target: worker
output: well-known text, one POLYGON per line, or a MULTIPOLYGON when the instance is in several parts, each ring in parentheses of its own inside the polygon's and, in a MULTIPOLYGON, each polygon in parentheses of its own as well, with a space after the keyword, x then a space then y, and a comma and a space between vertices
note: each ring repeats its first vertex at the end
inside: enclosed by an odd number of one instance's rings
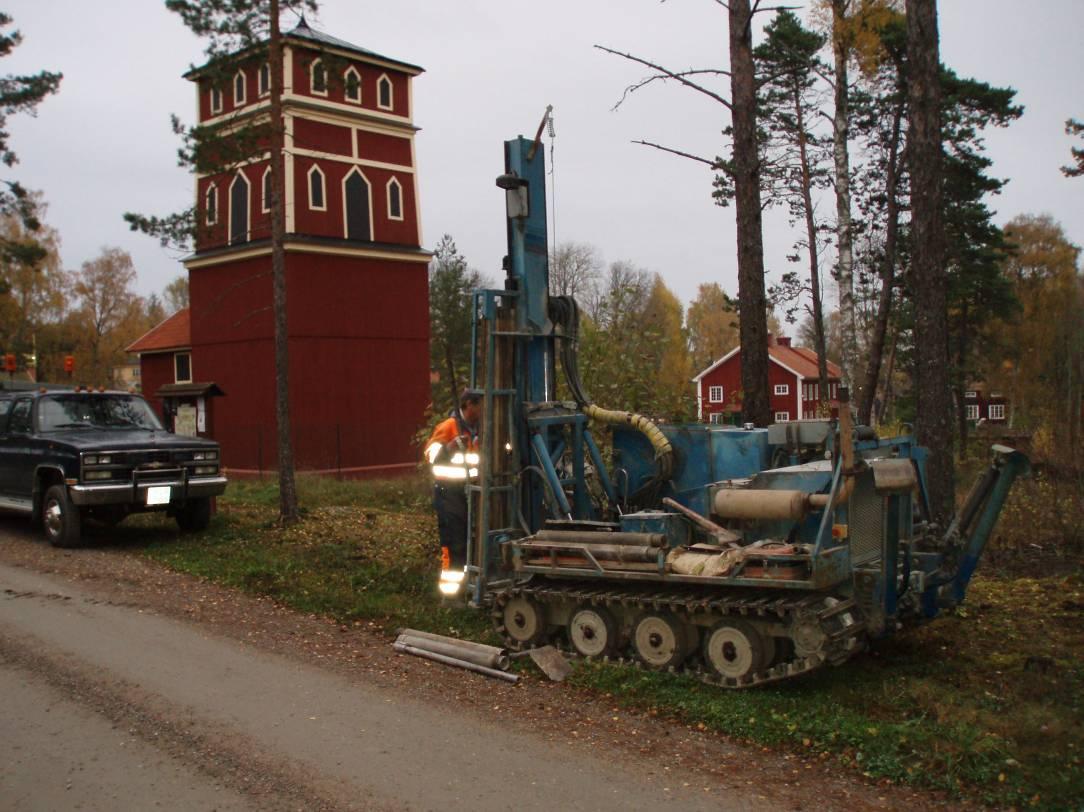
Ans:
POLYGON ((437 515, 442 558, 440 589, 443 594, 451 597, 457 594, 464 578, 467 560, 468 508, 466 484, 477 477, 480 458, 478 433, 482 408, 481 392, 467 388, 460 396, 458 409, 448 418, 437 425, 425 447, 425 455, 435 479, 433 504, 437 515))

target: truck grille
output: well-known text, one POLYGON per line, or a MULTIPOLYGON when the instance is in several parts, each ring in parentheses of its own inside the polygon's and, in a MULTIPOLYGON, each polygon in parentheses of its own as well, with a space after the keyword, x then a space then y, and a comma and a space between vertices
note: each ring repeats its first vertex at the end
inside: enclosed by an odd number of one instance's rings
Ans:
POLYGON ((857 564, 870 562, 880 558, 884 531, 884 499, 875 491, 874 478, 870 472, 858 476, 849 504, 849 533, 852 563, 857 564))

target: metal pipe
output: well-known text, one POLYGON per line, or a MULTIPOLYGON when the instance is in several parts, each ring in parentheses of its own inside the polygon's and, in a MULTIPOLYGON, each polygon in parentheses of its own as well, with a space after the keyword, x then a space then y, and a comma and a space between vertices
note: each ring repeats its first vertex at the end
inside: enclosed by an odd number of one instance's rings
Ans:
POLYGON ((583 432, 584 441, 586 445, 597 475, 611 505, 617 506, 617 499, 615 490, 611 481, 600 451, 595 442, 589 430, 585 428, 583 432))
POLYGON ((715 514, 721 517, 739 519, 791 520, 795 521, 803 519, 809 509, 809 494, 796 490, 778 490, 720 489, 714 494, 712 507, 715 514))
POLYGON ((724 544, 731 544, 739 542, 741 537, 733 532, 711 521, 700 514, 669 497, 665 497, 662 501, 663 504, 676 510, 695 524, 707 532, 717 541, 724 544))
POLYGON ((656 547, 666 547, 667 537, 660 533, 615 532, 597 531, 568 531, 549 529, 544 529, 539 531, 534 535, 534 539, 553 541, 588 544, 593 545, 599 544, 612 545, 634 545, 656 547))
POLYGON ((507 653, 504 649, 464 640, 421 632, 407 629, 401 630, 398 642, 488 667, 504 670, 508 667, 507 653))
POLYGON ((646 546, 594 544, 580 543, 549 542, 545 539, 533 542, 525 542, 521 546, 533 554, 541 554, 549 551, 568 554, 583 553, 601 559, 625 562, 657 562, 664 553, 661 548, 646 546))
POLYGON ((546 447, 545 441, 541 434, 535 433, 531 439, 533 448, 544 472, 563 515, 570 516, 571 510, 567 497, 560 485, 560 481, 546 447))
POLYGON ((460 668, 515 684, 519 681, 519 676, 459 659, 417 648, 413 646, 397 643, 393 644, 393 650, 452 666, 460 668))

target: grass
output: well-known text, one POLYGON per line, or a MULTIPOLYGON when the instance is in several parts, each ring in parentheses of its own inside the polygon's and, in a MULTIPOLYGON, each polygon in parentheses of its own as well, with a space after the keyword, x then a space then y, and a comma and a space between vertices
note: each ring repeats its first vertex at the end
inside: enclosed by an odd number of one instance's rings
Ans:
MULTIPOLYGON (((624 704, 761 745, 779 748, 858 771, 875 780, 931 788, 1001 806, 1084 809, 1084 667, 1084 578, 1075 544, 1060 550, 1056 565, 1026 568, 1020 555, 1039 534, 1046 552, 1053 546, 1058 525, 1045 515, 1064 512, 1065 505, 1042 508, 1051 487, 1032 481, 1015 491, 993 551, 1011 553, 999 567, 981 567, 966 603, 955 614, 874 644, 872 650, 838 668, 826 669, 788 684, 730 693, 682 678, 605 665, 583 665, 574 672, 573 684, 624 704)), ((436 529, 424 478, 358 482, 300 477, 302 521, 286 530, 276 525, 277 491, 273 483, 233 483, 208 531, 196 536, 177 536, 160 517, 136 517, 131 535, 150 539, 141 552, 176 569, 255 594, 269 596, 300 611, 331 616, 343 622, 375 622, 388 632, 402 625, 493 642, 487 618, 477 612, 441 606, 434 588, 437 568, 436 529)))

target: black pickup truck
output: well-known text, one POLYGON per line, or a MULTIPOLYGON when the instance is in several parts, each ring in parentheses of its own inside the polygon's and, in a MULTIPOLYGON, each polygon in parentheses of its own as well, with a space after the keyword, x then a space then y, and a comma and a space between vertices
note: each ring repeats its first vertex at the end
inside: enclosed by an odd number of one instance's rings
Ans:
POLYGON ((47 539, 56 546, 75 546, 80 544, 82 520, 87 518, 113 525, 135 512, 164 511, 174 517, 183 531, 203 530, 210 520, 212 498, 224 492, 227 482, 221 471, 218 444, 208 439, 175 435, 165 431, 150 405, 139 395, 108 391, 38 391, 28 392, 0 392, 0 508, 21 512, 41 521, 47 539))

